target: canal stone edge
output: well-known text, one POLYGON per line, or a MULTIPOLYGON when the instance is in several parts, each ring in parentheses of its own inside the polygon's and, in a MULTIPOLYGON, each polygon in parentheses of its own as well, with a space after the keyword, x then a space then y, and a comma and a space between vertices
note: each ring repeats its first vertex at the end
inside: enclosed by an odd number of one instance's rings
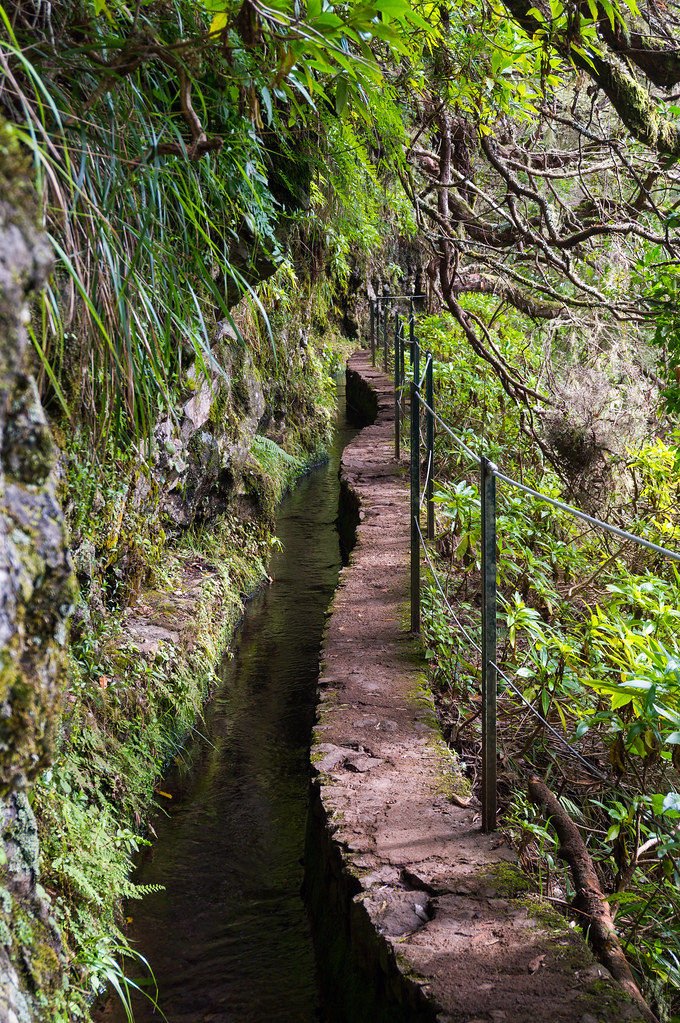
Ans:
POLYGON ((640 1020, 639 1011, 591 953, 581 933, 536 894, 499 835, 481 835, 477 805, 463 806, 466 781, 455 757, 440 737, 426 684, 421 647, 407 634, 409 502, 405 465, 395 461, 393 451, 394 402, 391 380, 372 366, 366 351, 351 357, 347 371, 348 409, 358 425, 369 422, 343 452, 340 522, 347 537, 356 525, 356 542, 348 564, 342 571, 325 632, 319 687, 319 711, 312 744, 313 781, 306 850, 306 896, 313 920, 320 973, 329 1019, 354 1023, 522 1023, 550 1018, 551 1023, 609 1023, 640 1020))

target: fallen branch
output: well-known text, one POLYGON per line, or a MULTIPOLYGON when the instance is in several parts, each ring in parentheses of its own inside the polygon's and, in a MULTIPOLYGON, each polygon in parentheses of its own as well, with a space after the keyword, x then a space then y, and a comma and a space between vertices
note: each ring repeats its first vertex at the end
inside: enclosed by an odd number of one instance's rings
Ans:
POLYGON ((633 999, 650 1023, 659 1023, 647 1004, 634 979, 619 940, 608 903, 601 889, 593 863, 581 834, 569 815, 555 796, 539 778, 533 776, 528 785, 529 798, 536 805, 544 809, 556 832, 560 843, 559 856, 569 865, 576 890, 574 908, 589 919, 588 936, 594 951, 602 963, 633 999))
POLYGON ((596 570, 584 580, 572 586, 567 592, 567 598, 572 600, 573 596, 587 588, 592 582, 622 554, 625 549, 632 541, 624 540, 608 558, 604 562, 597 566, 596 570))

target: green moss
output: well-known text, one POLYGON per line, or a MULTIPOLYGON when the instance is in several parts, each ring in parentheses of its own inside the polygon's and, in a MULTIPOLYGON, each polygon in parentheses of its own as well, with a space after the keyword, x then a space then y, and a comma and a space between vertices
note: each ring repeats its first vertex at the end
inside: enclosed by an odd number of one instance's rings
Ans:
POLYGON ((211 404, 208 416, 209 422, 214 426, 219 427, 224 424, 230 407, 230 392, 228 387, 222 383, 218 383, 215 398, 211 404))
MULTIPOLYGON (((500 862, 486 866, 480 870, 477 876, 488 888, 493 888, 497 897, 516 898, 527 895, 535 890, 530 878, 515 864, 505 861, 500 862)), ((541 911, 544 904, 538 904, 529 899, 520 900, 535 917, 541 911)))
POLYGON ((400 941, 405 941, 409 940, 410 935, 405 935, 402 939, 398 939, 393 949, 394 956, 396 961, 399 966, 399 971, 407 980, 419 985, 428 984, 432 981, 430 978, 418 972, 415 968, 410 960, 398 947, 400 941))
POLYGON ((0 652, 0 701, 4 700, 8 692, 15 686, 18 681, 20 673, 15 661, 12 656, 11 650, 6 647, 0 652))
POLYGON ((15 819, 6 833, 17 844, 23 863, 30 869, 36 871, 39 863, 39 849, 37 829, 34 816, 25 793, 21 792, 17 796, 15 802, 15 819))
POLYGON ((426 676, 422 672, 413 678, 412 684, 407 693, 408 702, 417 709, 418 717, 431 728, 440 737, 440 732, 432 695, 427 682, 426 676))
POLYGON ((249 393, 247 383, 242 376, 234 380, 232 387, 232 398, 237 409, 247 410, 249 405, 249 393))
MULTIPOLYGON (((557 946, 551 937, 549 947, 551 955, 556 957, 561 968, 572 975, 596 964, 596 960, 585 941, 581 931, 567 927, 567 932, 557 946)), ((564 930, 564 917, 563 919, 562 930, 564 930)), ((594 981, 593 986, 600 982, 594 981)))
MULTIPOLYGON (((602 979, 593 982, 588 988, 589 1007, 593 1015, 595 1015, 599 1023, 609 1023, 613 1020, 627 1018, 631 1005, 631 1000, 625 993, 621 987, 612 980, 602 979)), ((647 1018, 640 1014, 637 1018, 633 1017, 632 1023, 647 1023, 647 1018)))
POLYGON ((558 931, 571 933, 567 919, 558 911, 537 896, 536 898, 530 898, 522 901, 531 914, 541 925, 554 931, 558 931))
MULTIPOLYGON (((433 696, 428 684, 427 675, 421 671, 415 677, 411 688, 408 693, 409 702, 416 707, 418 719, 429 727, 428 745, 437 755, 438 777, 435 790, 451 801, 454 797, 469 798, 471 794, 471 786, 461 767, 457 753, 449 747, 442 737, 436 712, 433 696)), ((414 659, 417 653, 418 662, 422 664, 422 657, 419 652, 414 651, 414 659)))
POLYGON ((44 940, 33 941, 34 943, 30 958, 30 970, 36 989, 43 991, 48 991, 54 988, 57 984, 61 974, 61 963, 53 947, 44 940))
POLYGON ((38 199, 34 184, 34 173, 29 153, 21 144, 17 128, 0 116, 0 177, 3 199, 7 204, 26 211, 28 215, 38 219, 38 199))

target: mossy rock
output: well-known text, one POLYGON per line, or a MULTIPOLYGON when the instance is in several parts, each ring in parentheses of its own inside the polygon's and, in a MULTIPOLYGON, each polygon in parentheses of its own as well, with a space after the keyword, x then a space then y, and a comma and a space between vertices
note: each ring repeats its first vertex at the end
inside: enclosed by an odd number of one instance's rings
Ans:
MULTIPOLYGON (((537 904, 526 897, 536 892, 536 888, 531 878, 514 863, 506 861, 501 861, 482 868, 476 876, 481 880, 488 889, 492 889, 495 897, 520 899, 524 897, 524 903, 535 917, 545 904, 537 904)), ((551 913, 550 907, 544 906, 551 913)), ((562 922, 564 920, 556 914, 562 922)))

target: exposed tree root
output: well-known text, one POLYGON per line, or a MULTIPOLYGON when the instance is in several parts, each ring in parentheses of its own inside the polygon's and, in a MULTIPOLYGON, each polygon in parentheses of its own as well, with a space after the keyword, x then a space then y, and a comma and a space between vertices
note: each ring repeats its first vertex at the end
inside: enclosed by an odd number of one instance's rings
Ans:
POLYGON ((560 843, 559 856, 569 865, 577 894, 574 900, 574 908, 588 920, 588 938, 596 954, 602 963, 636 1002, 644 1016, 651 1023, 657 1023, 657 1018, 647 1004, 634 979, 619 940, 608 903, 601 889, 593 863, 581 834, 569 815, 555 796, 539 778, 533 776, 528 785, 529 798, 536 805, 544 809, 556 832, 560 843))

